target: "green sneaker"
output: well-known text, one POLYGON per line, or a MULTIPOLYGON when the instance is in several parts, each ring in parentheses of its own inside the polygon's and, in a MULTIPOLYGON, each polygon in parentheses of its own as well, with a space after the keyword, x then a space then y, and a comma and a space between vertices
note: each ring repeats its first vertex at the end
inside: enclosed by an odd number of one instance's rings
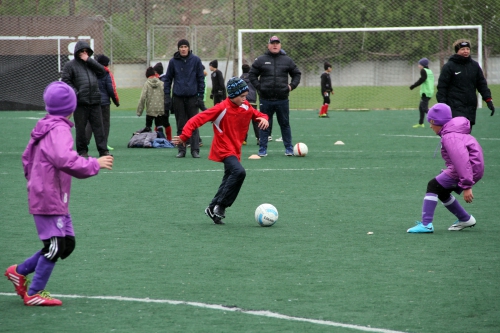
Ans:
POLYGON ((412 128, 424 128, 425 127, 424 124, 417 124, 412 126, 414 127, 412 128))
POLYGON ((108 144, 107 149, 110 151, 114 150, 114 148, 109 146, 108 144))

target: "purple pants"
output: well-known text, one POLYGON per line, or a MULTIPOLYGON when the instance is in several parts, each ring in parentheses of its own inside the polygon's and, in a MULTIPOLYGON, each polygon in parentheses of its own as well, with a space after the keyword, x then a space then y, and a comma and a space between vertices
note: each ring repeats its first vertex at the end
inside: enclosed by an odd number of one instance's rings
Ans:
POLYGON ((56 237, 75 236, 72 221, 70 214, 64 215, 42 215, 34 214, 33 216, 37 230, 40 240, 46 240, 52 237, 56 237))

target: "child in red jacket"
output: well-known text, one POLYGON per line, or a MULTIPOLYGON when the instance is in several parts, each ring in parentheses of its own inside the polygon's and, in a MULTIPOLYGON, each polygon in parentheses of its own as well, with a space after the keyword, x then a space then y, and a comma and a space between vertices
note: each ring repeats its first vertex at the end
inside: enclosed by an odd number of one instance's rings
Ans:
POLYGON ((180 136, 174 136, 172 142, 176 144, 185 144, 191 136, 194 130, 209 122, 213 123, 214 136, 209 155, 210 160, 224 163, 224 175, 220 186, 214 198, 205 210, 205 214, 211 218, 215 224, 224 224, 225 209, 234 203, 246 176, 246 172, 240 162, 241 158, 241 147, 247 133, 249 125, 252 120, 258 121, 260 129, 265 130, 268 126, 268 116, 253 108, 246 99, 249 90, 245 81, 237 77, 232 77, 227 84, 228 98, 218 104, 191 118, 185 125, 180 136))

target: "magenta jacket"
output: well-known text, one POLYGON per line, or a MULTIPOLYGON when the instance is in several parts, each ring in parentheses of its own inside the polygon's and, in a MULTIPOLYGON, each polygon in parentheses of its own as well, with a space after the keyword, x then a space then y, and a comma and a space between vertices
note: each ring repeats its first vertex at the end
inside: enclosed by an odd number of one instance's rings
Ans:
POLYGON ((438 134, 441 138, 441 153, 447 167, 448 168, 442 171, 452 178, 458 180, 458 185, 463 189, 469 189, 483 177, 484 171, 484 160, 482 148, 474 137, 470 134, 470 123, 468 119, 464 117, 456 117, 446 123, 438 134))
POLYGON ((65 117, 48 115, 39 120, 31 133, 31 138, 22 156, 22 161, 27 184, 29 210, 30 214, 51 215, 64 215, 69 213, 68 209, 72 177, 85 178, 98 174, 100 168, 97 159, 89 157, 88 160, 78 155, 73 149, 73 138, 70 129, 75 125, 65 117))

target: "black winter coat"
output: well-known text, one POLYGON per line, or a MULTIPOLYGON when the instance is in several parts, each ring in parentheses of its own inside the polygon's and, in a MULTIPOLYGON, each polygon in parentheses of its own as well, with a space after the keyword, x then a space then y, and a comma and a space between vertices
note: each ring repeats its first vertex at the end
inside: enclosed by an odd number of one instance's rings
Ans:
POLYGON ((99 90, 98 79, 104 77, 107 73, 103 66, 95 60, 91 58, 93 52, 88 43, 84 41, 78 41, 76 44, 74 54, 75 54, 75 58, 67 63, 65 65, 62 72, 62 81, 68 84, 75 90, 77 97, 77 105, 100 105, 101 101, 101 95, 99 90), (88 61, 84 61, 77 57, 78 51, 85 48, 90 50, 88 61))
POLYGON ((491 98, 491 93, 479 64, 470 57, 465 57, 455 54, 449 58, 448 62, 443 67, 440 74, 437 87, 437 93, 436 98, 439 103, 444 103, 450 106, 453 117, 464 116, 474 125, 476 116, 477 104, 477 99, 476 90, 479 92, 484 100, 491 98))
POLYGON ((288 80, 288 75, 292 78, 290 85, 293 91, 299 84, 301 77, 301 72, 291 58, 286 55, 282 52, 275 54, 268 51, 263 55, 258 57, 253 63, 249 73, 249 79, 252 84, 259 93, 260 97, 265 100, 287 100, 289 95, 288 80))

